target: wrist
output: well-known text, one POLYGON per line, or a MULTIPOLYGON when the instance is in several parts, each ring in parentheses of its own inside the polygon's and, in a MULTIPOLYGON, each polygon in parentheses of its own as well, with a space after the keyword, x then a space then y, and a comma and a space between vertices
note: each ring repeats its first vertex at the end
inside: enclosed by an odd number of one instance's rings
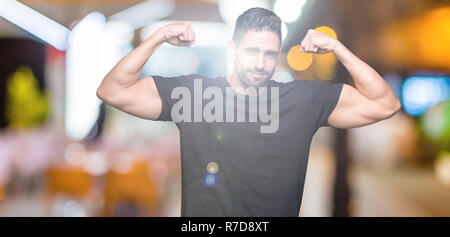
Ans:
POLYGON ((152 36, 160 43, 162 44, 162 43, 166 42, 167 39, 164 31, 164 26, 160 28, 156 31, 155 32, 152 36))
POLYGON ((339 51, 338 47, 339 47, 341 46, 339 41, 336 39, 335 38, 334 43, 332 46, 331 50, 334 54, 336 52, 334 51, 339 51))
POLYGON ((340 57, 338 56, 342 55, 345 49, 345 46, 338 40, 336 40, 334 45, 331 51, 337 56, 340 57))

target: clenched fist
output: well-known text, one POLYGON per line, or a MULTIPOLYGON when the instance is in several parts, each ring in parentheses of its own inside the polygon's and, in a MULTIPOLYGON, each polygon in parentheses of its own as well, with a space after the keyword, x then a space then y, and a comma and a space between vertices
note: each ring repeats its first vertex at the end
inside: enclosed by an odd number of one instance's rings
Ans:
POLYGON ((159 29, 160 33, 163 34, 164 40, 170 44, 176 46, 181 46, 188 47, 194 44, 195 42, 195 34, 189 22, 178 22, 180 23, 175 23, 164 26, 163 27, 159 29))
POLYGON ((338 41, 334 38, 328 35, 318 31, 310 29, 304 38, 301 43, 301 51, 304 52, 310 53, 325 54, 330 52, 334 50, 338 41))

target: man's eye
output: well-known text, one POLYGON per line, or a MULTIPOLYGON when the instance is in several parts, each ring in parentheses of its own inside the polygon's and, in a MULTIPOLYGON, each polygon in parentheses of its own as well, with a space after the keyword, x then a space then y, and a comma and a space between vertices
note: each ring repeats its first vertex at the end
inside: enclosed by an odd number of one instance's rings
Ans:
POLYGON ((272 58, 276 57, 277 55, 277 53, 276 53, 270 52, 272 53, 267 53, 268 56, 272 58))

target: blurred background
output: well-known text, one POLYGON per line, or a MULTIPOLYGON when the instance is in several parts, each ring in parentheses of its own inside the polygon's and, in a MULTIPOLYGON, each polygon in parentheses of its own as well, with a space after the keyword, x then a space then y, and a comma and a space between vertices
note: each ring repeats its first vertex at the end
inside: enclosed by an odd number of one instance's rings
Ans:
POLYGON ((273 79, 284 82, 295 80, 318 80, 327 83, 343 82, 354 86, 350 76, 333 54, 315 55, 299 52, 298 46, 308 29, 316 29, 337 38, 353 52, 379 72, 394 90, 402 103, 402 110, 391 118, 369 126, 345 130, 328 127, 320 128, 313 139, 309 160, 303 201, 299 216, 450 216, 450 2, 438 0, 176 0, 0 0, 0 216, 180 216, 181 198, 180 160, 178 130, 173 123, 144 120, 127 114, 102 103, 96 96, 96 89, 107 72, 127 53, 138 45, 161 26, 178 21, 190 21, 197 36, 198 43, 190 48, 178 48, 165 44, 153 56, 143 69, 142 78, 151 74, 169 76, 196 73, 213 77, 226 75, 230 70, 226 49, 237 16, 250 7, 260 6, 275 11, 283 20, 283 55, 273 79))

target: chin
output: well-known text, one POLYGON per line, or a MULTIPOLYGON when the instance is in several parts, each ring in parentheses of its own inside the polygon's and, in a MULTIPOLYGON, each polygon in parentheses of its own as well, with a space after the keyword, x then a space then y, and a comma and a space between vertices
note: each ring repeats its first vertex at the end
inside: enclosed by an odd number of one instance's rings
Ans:
POLYGON ((256 88, 266 86, 268 81, 269 81, 269 78, 259 81, 254 81, 253 79, 252 83, 247 84, 250 86, 252 86, 256 88))
POLYGON ((246 87, 253 87, 257 88, 260 87, 265 86, 270 79, 271 77, 269 76, 263 80, 256 80, 246 75, 242 75, 244 76, 240 77, 241 80, 246 87))

